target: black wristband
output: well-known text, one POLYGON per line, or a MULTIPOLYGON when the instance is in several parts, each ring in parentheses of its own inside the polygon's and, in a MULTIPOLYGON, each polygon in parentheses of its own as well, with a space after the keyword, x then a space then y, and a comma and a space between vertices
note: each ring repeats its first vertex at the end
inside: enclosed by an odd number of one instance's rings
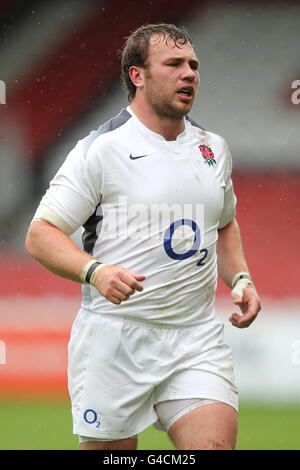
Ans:
POLYGON ((91 277, 94 271, 101 263, 97 261, 95 261, 90 267, 87 272, 85 280, 87 284, 88 283, 89 285, 91 277))

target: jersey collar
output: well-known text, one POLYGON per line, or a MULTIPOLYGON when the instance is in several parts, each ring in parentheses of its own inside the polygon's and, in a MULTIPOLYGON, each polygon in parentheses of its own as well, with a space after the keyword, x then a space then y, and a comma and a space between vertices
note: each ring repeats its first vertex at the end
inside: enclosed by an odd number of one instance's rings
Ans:
POLYGON ((170 143, 171 142, 175 142, 180 143, 180 142, 185 140, 187 135, 187 122, 185 118, 185 128, 183 132, 177 136, 176 141, 166 141, 166 139, 161 135, 153 131, 142 123, 137 117, 133 111, 130 106, 127 106, 126 110, 131 114, 137 123, 141 130, 149 135, 151 135, 158 140, 162 142, 166 142, 170 143))

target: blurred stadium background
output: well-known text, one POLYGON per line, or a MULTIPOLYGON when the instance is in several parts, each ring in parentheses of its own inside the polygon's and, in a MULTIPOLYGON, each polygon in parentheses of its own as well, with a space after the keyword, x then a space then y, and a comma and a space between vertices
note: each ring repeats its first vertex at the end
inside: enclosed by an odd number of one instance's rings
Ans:
MULTIPOLYGON (((120 67, 117 52, 122 46, 124 37, 142 23, 161 21, 172 22, 187 27, 193 38, 200 60, 201 92, 190 116, 204 127, 222 135, 230 146, 234 167, 233 179, 238 200, 238 216, 249 266, 262 299, 263 310, 256 323, 246 330, 236 330, 226 321, 232 309, 229 291, 220 283, 217 298, 217 312, 224 320, 226 337, 232 347, 241 402, 239 449, 300 449, 300 265, 299 261, 300 235, 300 105, 292 102, 292 82, 299 79, 300 1, 220 1, 136 0, 58 0, 46 1, 0 0, 0 79, 2 84, 0 102, 0 434, 0 448, 5 449, 77 448, 77 442, 72 435, 66 380, 67 344, 71 325, 80 303, 80 286, 57 278, 29 259, 24 250, 25 235, 35 209, 51 178, 77 140, 119 112, 120 108, 127 105, 126 94, 120 85, 120 67)), ((156 449, 169 448, 170 444, 159 432, 148 429, 141 438, 141 448, 156 449)))

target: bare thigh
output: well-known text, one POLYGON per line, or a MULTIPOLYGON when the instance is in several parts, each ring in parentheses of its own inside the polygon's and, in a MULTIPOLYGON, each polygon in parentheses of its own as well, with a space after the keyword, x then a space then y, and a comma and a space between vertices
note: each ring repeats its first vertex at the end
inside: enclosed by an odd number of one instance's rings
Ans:
POLYGON ((178 450, 203 450, 205 449, 234 450, 236 446, 238 427, 238 414, 234 408, 224 403, 214 403, 197 408, 189 412, 177 420, 170 428, 168 433, 171 439, 178 450))
POLYGON ((92 440, 94 441, 81 442, 80 445, 80 450, 136 450, 137 448, 137 438, 129 438, 120 440, 112 441, 100 441, 92 440))

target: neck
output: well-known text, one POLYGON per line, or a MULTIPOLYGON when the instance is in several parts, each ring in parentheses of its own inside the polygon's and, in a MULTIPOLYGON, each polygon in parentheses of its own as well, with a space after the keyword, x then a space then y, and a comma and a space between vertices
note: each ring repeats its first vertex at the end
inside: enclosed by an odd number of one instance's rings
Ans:
POLYGON ((163 137, 168 141, 172 141, 176 140, 177 136, 183 132, 185 128, 184 117, 176 119, 171 118, 158 115, 152 107, 138 103, 138 100, 134 99, 131 103, 131 108, 138 119, 147 127, 154 132, 161 135, 163 137))

